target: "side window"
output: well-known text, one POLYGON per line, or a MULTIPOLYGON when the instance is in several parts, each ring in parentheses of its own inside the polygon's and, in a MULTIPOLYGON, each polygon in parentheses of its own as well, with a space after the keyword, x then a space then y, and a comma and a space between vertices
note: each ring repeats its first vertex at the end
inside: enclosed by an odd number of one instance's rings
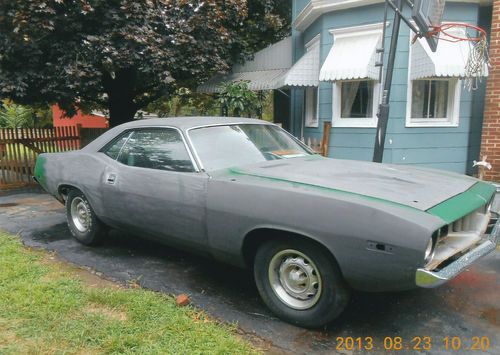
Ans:
POLYGON ((155 128, 153 129, 140 129, 133 132, 122 149, 118 157, 118 161, 126 165, 137 167, 171 171, 186 172, 194 172, 193 165, 180 134, 177 130, 168 128, 155 128))
POLYGON ((317 108, 318 102, 317 98, 318 88, 316 87, 307 87, 305 90, 305 127, 318 127, 318 117, 317 108))
POLYGON ((132 133, 129 131, 123 133, 105 146, 101 151, 105 153, 106 155, 115 160, 117 159, 120 152, 124 144, 132 133))

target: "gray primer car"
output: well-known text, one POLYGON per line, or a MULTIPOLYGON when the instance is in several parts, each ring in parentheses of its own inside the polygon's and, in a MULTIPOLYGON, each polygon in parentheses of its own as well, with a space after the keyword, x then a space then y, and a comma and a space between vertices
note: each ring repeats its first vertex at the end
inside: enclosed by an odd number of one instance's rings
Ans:
POLYGON ((253 268, 257 286, 264 302, 282 319, 306 327, 317 327, 329 322, 341 313, 348 301, 350 288, 367 291, 385 291, 437 286, 454 277, 476 259, 495 249, 498 240, 497 225, 489 227, 490 207, 495 190, 494 186, 469 177, 431 169, 322 158, 274 124, 252 119, 194 117, 143 120, 125 124, 110 130, 80 151, 39 155, 34 176, 42 187, 67 206, 68 225, 76 239, 85 244, 94 244, 103 236, 107 226, 124 229, 236 265, 253 268))

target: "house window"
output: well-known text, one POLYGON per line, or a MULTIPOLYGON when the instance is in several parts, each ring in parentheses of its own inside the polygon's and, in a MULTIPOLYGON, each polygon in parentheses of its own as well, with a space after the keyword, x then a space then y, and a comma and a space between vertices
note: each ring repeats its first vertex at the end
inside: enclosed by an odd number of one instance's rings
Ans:
POLYGON ((377 127, 376 111, 378 106, 380 87, 379 82, 381 55, 378 49, 382 46, 383 23, 370 24, 352 27, 331 29, 333 44, 320 70, 320 80, 332 82, 332 127, 377 127))
MULTIPOLYGON (((462 77, 470 48, 465 42, 453 43, 441 40, 436 51, 432 52, 424 38, 413 41, 414 34, 410 29, 408 74, 406 116, 406 127, 458 127, 459 123, 461 84, 459 77, 462 77)), ((459 36, 466 36, 465 32, 458 30, 449 33, 459 36)))
POLYGON ((448 81, 440 80, 414 80, 412 83, 412 95, 411 118, 436 118, 440 119, 448 117, 447 110, 448 103, 449 83, 448 81))
POLYGON ((338 127, 376 127, 377 123, 376 112, 378 104, 379 90, 380 84, 374 80, 366 80, 360 80, 338 81, 333 84, 333 105, 332 109, 333 115, 333 126, 338 127))
POLYGON ((354 81, 342 82, 340 83, 341 89, 340 101, 341 107, 341 111, 340 118, 371 118, 373 115, 373 106, 374 82, 370 80, 363 80, 361 81, 354 81))
POLYGON ((305 127, 318 127, 318 112, 317 108, 318 102, 317 98, 318 88, 314 87, 308 87, 305 91, 305 127))
POLYGON ((409 82, 408 103, 408 109, 406 125, 410 127, 421 127, 458 126, 459 104, 460 90, 460 86, 457 79, 441 79, 434 78, 422 80, 413 80, 409 82))

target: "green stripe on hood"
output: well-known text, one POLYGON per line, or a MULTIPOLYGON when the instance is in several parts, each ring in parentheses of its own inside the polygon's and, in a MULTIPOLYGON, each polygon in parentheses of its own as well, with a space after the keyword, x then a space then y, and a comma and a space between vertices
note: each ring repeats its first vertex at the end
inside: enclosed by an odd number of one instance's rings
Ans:
POLYGON ((425 211, 408 205, 377 197, 369 196, 354 192, 346 191, 314 184, 260 174, 245 171, 236 167, 228 169, 229 174, 256 177, 272 181, 285 183, 307 187, 330 192, 335 194, 357 196, 366 200, 374 201, 399 207, 412 209, 424 213, 428 213, 437 217, 444 221, 444 223, 449 224, 470 213, 489 202, 496 190, 494 186, 488 183, 482 182, 478 182, 473 185, 467 190, 456 195, 436 205, 425 211))
POLYGON ((357 196, 364 199, 378 202, 393 205, 402 208, 406 208, 414 210, 422 213, 426 213, 425 212, 417 208, 411 206, 388 200, 376 197, 369 196, 354 192, 347 191, 319 185, 308 183, 301 182, 292 180, 269 176, 261 174, 257 174, 244 171, 236 167, 228 168, 228 172, 233 175, 237 175, 250 176, 264 179, 277 182, 281 182, 313 188, 320 190, 331 192, 343 195, 357 196))
POLYGON ((491 184, 483 182, 478 182, 466 191, 447 200, 427 210, 427 212, 440 218, 449 224, 461 218, 479 208, 489 202, 497 189, 491 184))

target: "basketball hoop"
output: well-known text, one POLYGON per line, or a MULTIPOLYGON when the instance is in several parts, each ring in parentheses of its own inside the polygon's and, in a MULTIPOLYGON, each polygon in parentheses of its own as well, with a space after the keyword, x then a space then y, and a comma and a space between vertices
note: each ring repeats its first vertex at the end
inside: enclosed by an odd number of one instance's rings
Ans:
POLYGON ((445 23, 438 26, 434 26, 432 30, 427 33, 425 37, 432 37, 439 40, 454 43, 465 41, 469 43, 470 50, 465 67, 464 85, 469 91, 477 88, 483 77, 487 76, 487 72, 490 65, 488 50, 487 34, 485 30, 477 26, 464 23, 445 23))

